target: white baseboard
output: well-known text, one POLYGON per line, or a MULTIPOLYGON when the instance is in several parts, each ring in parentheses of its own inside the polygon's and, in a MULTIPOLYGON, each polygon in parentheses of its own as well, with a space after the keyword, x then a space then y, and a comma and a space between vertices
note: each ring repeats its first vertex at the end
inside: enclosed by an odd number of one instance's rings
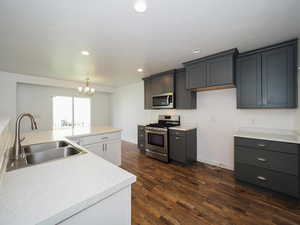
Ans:
MULTIPOLYGON (((234 171, 232 170, 234 170, 234 166, 232 165, 227 165, 223 163, 217 161, 204 159, 199 159, 198 157, 197 161, 200 162, 215 166, 226 169, 234 171)), ((137 144, 137 138, 135 137, 123 137, 122 140, 136 144, 137 144)))
POLYGON ((204 159, 199 159, 198 157, 197 161, 200 162, 215 166, 226 169, 234 171, 232 170, 234 170, 234 166, 232 165, 227 165, 223 163, 217 161, 204 159))
POLYGON ((133 137, 122 137, 122 140, 127 142, 131 142, 132 143, 137 144, 137 138, 135 137, 131 138, 133 137))

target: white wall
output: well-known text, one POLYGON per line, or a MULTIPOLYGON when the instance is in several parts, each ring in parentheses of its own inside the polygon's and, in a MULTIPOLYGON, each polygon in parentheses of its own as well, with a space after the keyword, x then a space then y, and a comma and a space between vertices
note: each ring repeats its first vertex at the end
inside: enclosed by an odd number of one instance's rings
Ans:
MULTIPOLYGON (((33 114, 36 119, 38 124, 39 130, 48 130, 52 129, 53 120, 52 119, 52 96, 76 96, 78 95, 77 91, 73 89, 61 88, 49 87, 36 85, 22 84, 17 84, 17 114, 24 112, 28 112, 33 114)), ((91 99, 91 125, 95 126, 102 125, 111 125, 110 110, 111 109, 110 102, 110 94, 97 92, 91 99)), ((28 130, 30 129, 30 121, 23 121, 23 129, 28 130)))
MULTIPOLYGON (((42 111, 46 109, 49 111, 46 106, 41 100, 42 96, 37 92, 31 92, 25 93, 24 98, 31 95, 32 99, 30 99, 31 105, 29 103, 22 106, 18 106, 19 109, 17 111, 17 85, 21 83, 30 85, 33 84, 32 88, 33 87, 37 87, 36 91, 40 91, 47 87, 48 87, 47 91, 52 90, 52 94, 53 96, 58 94, 53 92, 54 90, 60 93, 72 94, 72 95, 76 93, 76 88, 80 85, 84 85, 84 83, 69 81, 46 78, 20 74, 4 72, 5 71, 0 71, 0 116, 8 117, 13 120, 16 118, 16 114, 25 110, 30 112, 30 109, 25 105, 32 106, 29 108, 35 108, 42 111), (38 100, 37 104, 35 104, 35 100, 38 100), (43 107, 38 108, 38 107, 43 104, 43 107)), ((114 88, 106 86, 98 85, 92 85, 97 91, 94 99, 92 103, 93 106, 92 113, 93 111, 92 120, 93 125, 104 125, 111 123, 110 110, 110 106, 108 103, 110 98, 109 94, 113 92, 114 88)), ((40 123, 44 129, 49 128, 49 121, 43 122, 40 117, 40 123)), ((46 113, 41 112, 40 115, 46 115, 46 113)), ((24 96, 19 95, 20 98, 24 96)), ((44 97, 46 94, 44 92, 44 97)))
POLYGON ((145 122, 151 120, 151 115, 150 111, 144 110, 144 89, 143 83, 135 83, 124 87, 118 88, 116 92, 112 96, 112 126, 124 129, 123 130, 122 135, 123 140, 126 140, 135 143, 137 135, 137 130, 136 128, 137 124, 145 122))
POLYGON ((152 121, 157 121, 158 114, 180 114, 182 125, 197 125, 198 129, 197 142, 198 140, 198 161, 201 161, 231 169, 233 168, 233 134, 241 127, 258 127, 282 129, 296 129, 297 109, 267 110, 238 110, 236 107, 236 89, 231 89, 201 92, 197 93, 197 110, 144 110, 144 99, 143 82, 141 82, 117 89, 113 96, 113 126, 123 128, 123 139, 132 142, 137 142, 137 124, 152 121))
POLYGON ((0 115, 3 116, 11 118, 15 118, 16 112, 16 83, 15 78, 14 76, 10 76, 6 73, 2 72, 0 72, 0 115))

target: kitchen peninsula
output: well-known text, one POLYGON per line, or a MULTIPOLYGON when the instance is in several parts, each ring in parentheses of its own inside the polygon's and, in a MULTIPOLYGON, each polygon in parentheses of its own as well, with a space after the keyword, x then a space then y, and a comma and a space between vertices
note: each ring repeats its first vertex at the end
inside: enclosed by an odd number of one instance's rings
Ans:
POLYGON ((75 156, 27 167, 4 173, 0 191, 0 224, 12 225, 19 224, 97 224, 101 221, 106 224, 131 224, 131 184, 136 181, 136 177, 95 154, 90 151, 88 147, 80 147, 80 142, 84 143, 83 146, 89 146, 88 140, 92 143, 103 143, 97 140, 104 138, 108 145, 114 141, 120 141, 120 134, 121 130, 108 127, 97 127, 88 129, 74 129, 55 131, 42 131, 32 132, 25 134, 24 145, 31 145, 62 140, 70 140, 73 145, 84 150, 86 154, 75 156))

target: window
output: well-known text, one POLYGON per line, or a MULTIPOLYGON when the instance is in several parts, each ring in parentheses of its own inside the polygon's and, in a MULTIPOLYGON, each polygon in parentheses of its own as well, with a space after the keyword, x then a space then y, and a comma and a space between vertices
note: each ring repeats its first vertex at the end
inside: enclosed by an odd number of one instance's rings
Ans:
POLYGON ((56 129, 65 128, 69 128, 76 127, 74 128, 82 127, 86 127, 90 126, 91 116, 91 103, 90 98, 69 97, 61 96, 57 96, 53 97, 53 128, 56 129))

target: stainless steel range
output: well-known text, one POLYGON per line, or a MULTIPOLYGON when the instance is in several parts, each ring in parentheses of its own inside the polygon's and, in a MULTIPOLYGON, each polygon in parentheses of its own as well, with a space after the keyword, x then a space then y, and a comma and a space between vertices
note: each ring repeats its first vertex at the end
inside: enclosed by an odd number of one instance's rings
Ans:
POLYGON ((176 115, 171 116, 169 115, 159 115, 159 119, 158 123, 150 124, 145 127, 146 139, 146 155, 157 159, 166 162, 170 161, 169 160, 169 152, 168 148, 169 144, 168 137, 168 129, 169 127, 178 126, 180 125, 180 116, 176 115))

